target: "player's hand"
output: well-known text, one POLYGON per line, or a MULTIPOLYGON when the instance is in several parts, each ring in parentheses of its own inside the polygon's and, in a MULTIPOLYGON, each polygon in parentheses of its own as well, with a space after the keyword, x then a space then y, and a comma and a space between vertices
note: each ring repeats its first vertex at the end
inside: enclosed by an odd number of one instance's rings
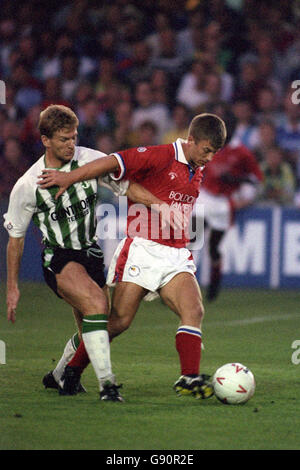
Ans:
POLYGON ((38 183, 41 188, 44 189, 54 186, 59 186, 59 189, 55 196, 55 200, 66 191, 66 190, 72 183, 70 180, 70 173, 58 171, 59 170, 50 170, 46 169, 42 170, 42 174, 37 178, 39 178, 38 183))
POLYGON ((16 319, 16 309, 19 301, 20 295, 19 288, 15 287, 8 290, 7 291, 7 297, 6 301, 7 305, 7 320, 13 322, 11 323, 15 323, 16 319))

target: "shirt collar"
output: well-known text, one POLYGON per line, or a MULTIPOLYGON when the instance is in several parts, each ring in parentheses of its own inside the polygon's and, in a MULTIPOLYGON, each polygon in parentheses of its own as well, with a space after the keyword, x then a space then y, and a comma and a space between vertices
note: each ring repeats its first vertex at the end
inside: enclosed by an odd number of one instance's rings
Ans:
POLYGON ((173 144, 175 152, 175 159, 181 163, 183 163, 187 165, 189 165, 188 161, 187 161, 182 148, 182 143, 187 143, 187 140, 181 139, 183 138, 178 138, 173 144))
MULTIPOLYGON (((175 159, 181 163, 187 164, 189 168, 192 169, 192 168, 188 161, 187 161, 182 148, 182 143, 187 143, 187 140, 180 138, 178 138, 173 144, 175 152, 175 159)), ((199 168, 202 170, 200 171, 204 170, 204 166, 203 166, 199 168)))

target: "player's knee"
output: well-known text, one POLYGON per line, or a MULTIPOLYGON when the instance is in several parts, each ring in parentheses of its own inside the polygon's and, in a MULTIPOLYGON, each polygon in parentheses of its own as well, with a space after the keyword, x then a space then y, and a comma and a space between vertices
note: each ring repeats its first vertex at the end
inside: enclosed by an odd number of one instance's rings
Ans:
POLYGON ((130 325, 121 321, 117 321, 115 322, 109 322, 108 325, 108 330, 109 336, 111 340, 117 336, 118 336, 128 329, 130 325))
POLYGON ((108 302, 106 297, 103 292, 99 289, 100 290, 96 292, 92 295, 91 293, 86 293, 84 300, 86 306, 85 311, 86 309, 86 314, 87 316, 89 311, 94 312, 104 313, 108 313, 108 302))
POLYGON ((113 333, 115 335, 119 334, 126 330, 130 327, 132 321, 132 317, 125 313, 119 312, 115 309, 113 307, 110 315, 109 318, 109 323, 108 327, 113 333))
POLYGON ((80 290, 78 288, 74 289, 70 286, 66 287, 58 284, 58 292, 61 297, 67 302, 71 305, 76 308, 80 311, 83 316, 90 315, 101 313, 108 313, 108 305, 107 298, 100 288, 95 286, 91 286, 85 289, 83 285, 80 290))
POLYGON ((119 317, 117 321, 118 327, 119 325, 119 330, 122 332, 126 330, 130 327, 131 323, 131 318, 127 316, 123 317, 119 317))
POLYGON ((121 333, 125 331, 130 327, 131 323, 132 322, 128 319, 126 318, 124 319, 123 317, 119 323, 119 332, 121 333))

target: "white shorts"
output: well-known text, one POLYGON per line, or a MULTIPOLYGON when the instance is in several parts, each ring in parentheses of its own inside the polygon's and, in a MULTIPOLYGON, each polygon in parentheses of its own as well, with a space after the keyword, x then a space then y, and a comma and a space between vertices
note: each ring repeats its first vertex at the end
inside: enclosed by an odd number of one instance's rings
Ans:
POLYGON ((137 237, 123 239, 119 244, 112 258, 109 268, 107 278, 107 286, 113 286, 120 281, 136 283, 151 292, 145 296, 145 300, 151 300, 159 295, 155 292, 164 286, 177 274, 183 272, 187 272, 193 275, 196 271, 196 267, 191 252, 186 248, 176 248, 160 244, 153 241, 137 237))
MULTIPOLYGON (((210 228, 217 230, 224 231, 228 230, 232 223, 232 209, 229 201, 226 196, 218 195, 213 195, 201 189, 195 205, 198 204, 203 204, 204 208, 204 218, 210 228)), ((194 213, 195 215, 195 208, 194 213)))

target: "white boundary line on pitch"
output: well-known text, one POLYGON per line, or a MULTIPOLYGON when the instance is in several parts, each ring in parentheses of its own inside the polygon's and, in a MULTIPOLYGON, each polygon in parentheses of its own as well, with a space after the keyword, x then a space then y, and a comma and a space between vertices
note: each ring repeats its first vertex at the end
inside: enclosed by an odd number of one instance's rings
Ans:
POLYGON ((280 321, 285 320, 295 319, 298 317, 300 321, 300 314, 287 314, 283 315, 273 315, 258 317, 248 318, 237 320, 226 321, 225 319, 222 321, 217 321, 209 322, 205 323, 205 318, 204 321, 205 328, 212 326, 214 327, 217 326, 240 326, 252 324, 268 322, 272 322, 278 320, 280 321))

